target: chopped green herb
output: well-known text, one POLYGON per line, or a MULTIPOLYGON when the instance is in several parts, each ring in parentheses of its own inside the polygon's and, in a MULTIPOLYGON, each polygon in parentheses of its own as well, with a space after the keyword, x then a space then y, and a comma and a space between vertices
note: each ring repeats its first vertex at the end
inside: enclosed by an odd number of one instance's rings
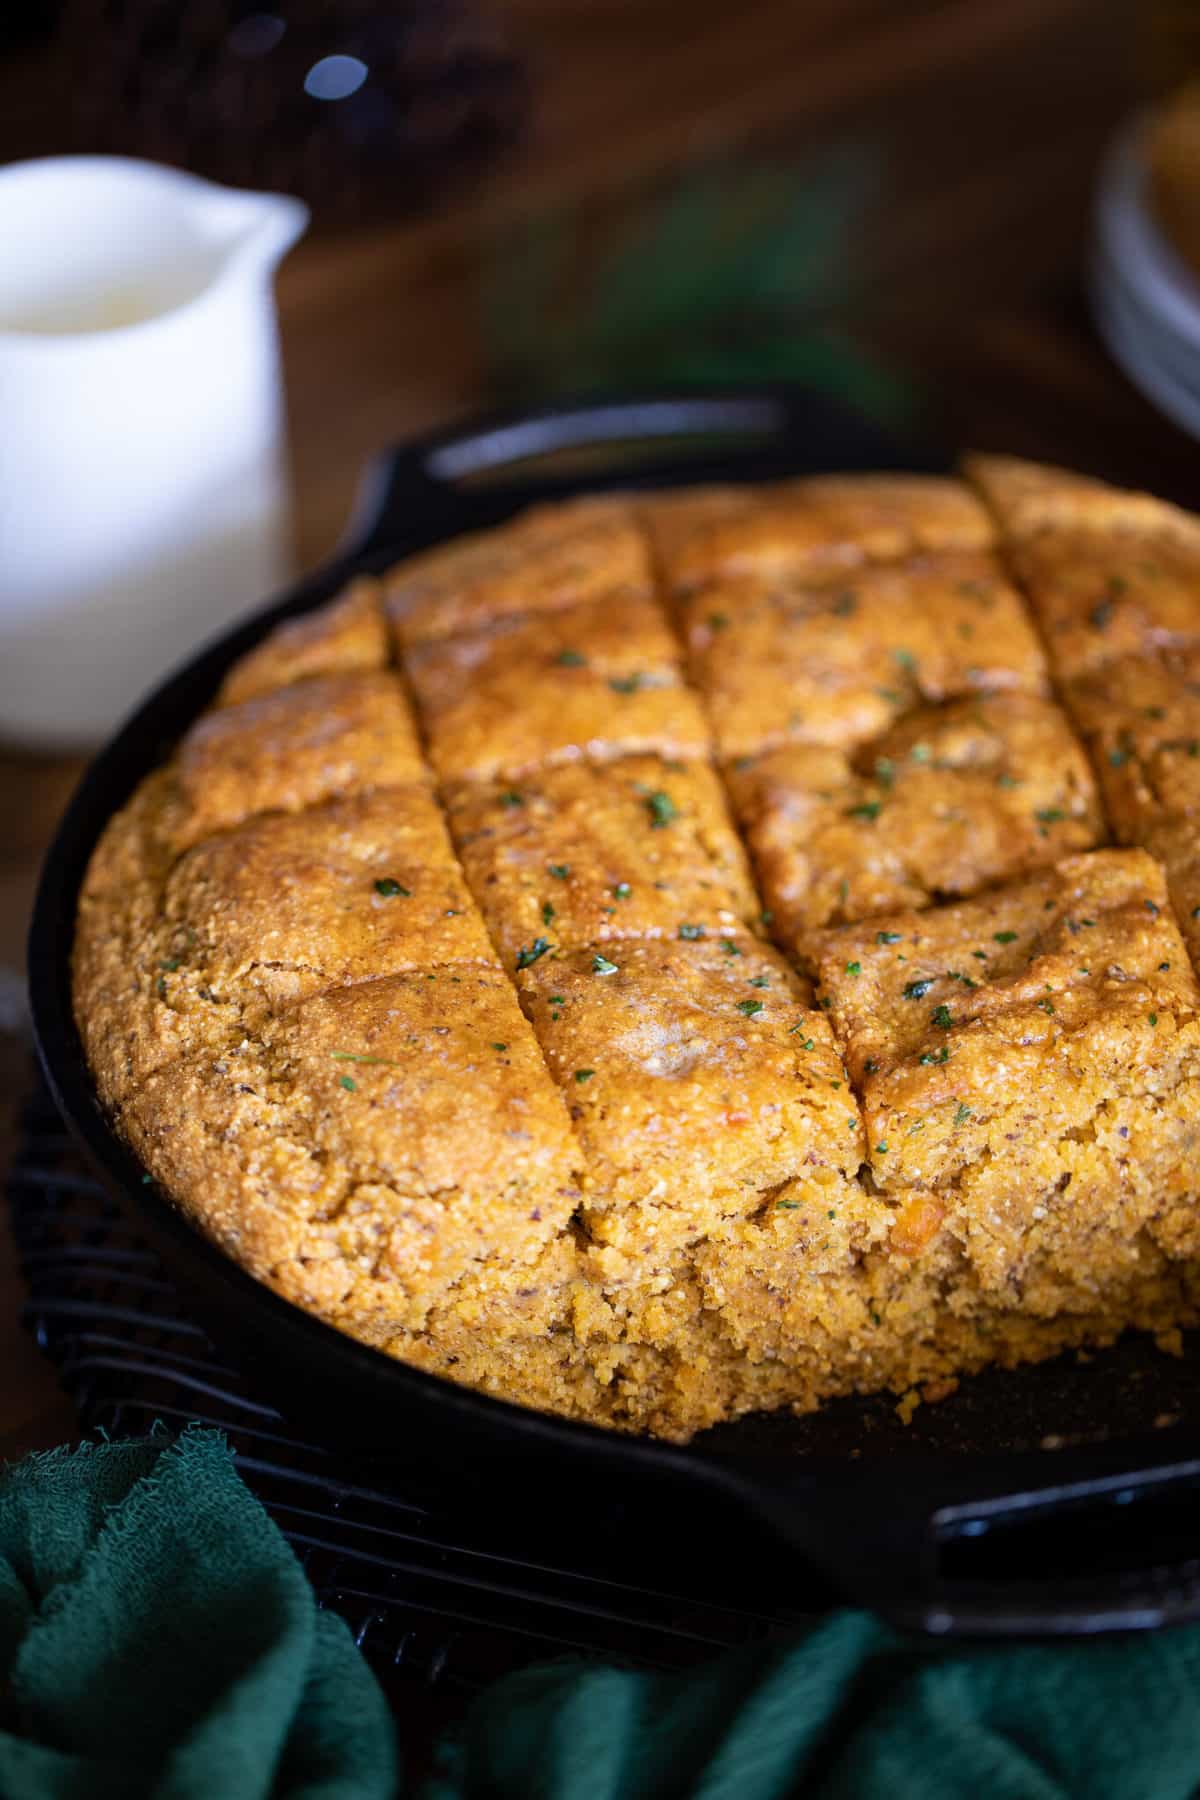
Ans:
POLYGON ((1104 630, 1111 620, 1113 612, 1113 604, 1111 600, 1105 599, 1097 603, 1090 611, 1089 620, 1093 627, 1098 630, 1104 630))
POLYGON ((646 803, 652 827, 658 828, 665 827, 679 816, 677 807, 669 795, 661 791, 655 791, 646 796, 646 803))
POLYGON ((401 1063, 387 1058, 366 1054, 334 1052, 330 1053, 332 1060, 344 1061, 362 1065, 381 1066, 396 1068, 403 1067, 401 1063))
POLYGON ((564 864, 552 864, 547 865, 548 873, 554 878, 560 880, 567 880, 571 873, 570 865, 564 864))
POLYGON ((594 973, 601 976, 608 976, 618 972, 618 965, 608 960, 598 952, 594 957, 592 967, 594 973))
POLYGON ((530 945, 519 947, 516 959, 516 969, 522 970, 531 966, 536 962, 553 947, 550 941, 541 936, 537 936, 530 945))
POLYGON ((949 1047, 943 1044, 937 1053, 923 1053, 918 1061, 922 1066, 943 1065, 950 1059, 949 1047))
POLYGON ((176 972, 180 966, 180 958, 176 957, 169 957, 161 960, 159 964, 159 968, 167 972, 176 972))
POLYGON ((912 1000, 919 999, 925 996, 934 984, 933 978, 921 978, 910 982, 903 988, 903 998, 912 1000))
POLYGON ((972 950, 972 955, 975 959, 986 962, 987 958, 987 953, 981 949, 972 950))
POLYGON ((910 672, 916 669, 916 659, 910 650, 902 648, 893 652, 894 659, 898 666, 910 672))
POLYGON ((339 1079, 339 1085, 346 1091, 353 1092, 357 1092, 357 1083, 348 1075, 342 1075, 339 1079))
POLYGON ((909 753, 910 760, 917 763, 926 763, 931 759, 932 753, 930 746, 923 743, 918 743, 912 747, 909 753))
POLYGON ((889 1146, 886 1140, 882 1140, 875 1145, 876 1154, 887 1154, 889 1146))
POLYGON ((524 806, 524 798, 517 790, 508 790, 499 795, 501 805, 508 809, 524 806))
POLYGON ((622 881, 615 885, 612 891, 616 899, 621 900, 626 900, 630 898, 632 891, 631 886, 627 881, 622 881))
POLYGON ((707 623, 713 631, 725 630, 730 624, 729 616, 721 612, 712 612, 707 617, 707 623))
POLYGON ((543 923, 548 926, 552 923, 556 915, 555 908, 551 902, 547 901, 542 904, 541 914, 543 923))
POLYGON ((1157 1026, 1158 1016, 1155 1012, 1148 1015, 1148 1020, 1152 1028, 1157 1026))
POLYGON ((703 939, 706 935, 705 927, 699 924, 681 923, 678 929, 678 938, 687 941, 697 941, 703 939))
POLYGON ((1046 997, 1036 1002, 1037 1006, 1046 1012, 1049 1017, 1055 1015, 1055 1008, 1052 1001, 1046 997))
POLYGON ((874 771, 876 778, 885 789, 890 789, 894 782, 894 766, 892 760, 887 757, 877 757, 874 766, 874 771))
POLYGON ((1157 904, 1151 900, 1147 898, 1144 903, 1146 908, 1153 916, 1158 917, 1160 909, 1157 904))
POLYGON ((764 1002, 756 999, 748 999, 736 1003, 738 1011, 747 1017, 753 1017, 764 1009, 764 1002))
POLYGON ((608 684, 613 692, 624 695, 630 695, 638 691, 644 685, 645 677, 640 673, 635 673, 627 677, 610 677, 608 684))
POLYGON ((743 954, 742 950, 734 941, 726 937, 724 937, 719 940, 721 947, 727 956, 739 956, 743 954))
POLYGON ((1001 944, 1007 944, 1016 941, 1019 935, 1016 931, 1008 930, 993 933, 994 941, 1001 944))
POLYGON ((890 704, 898 706, 903 703, 904 696, 895 690, 881 687, 875 690, 878 696, 890 704))
POLYGON ((950 1029, 953 1024, 953 1018, 947 1005, 943 1003, 936 1007, 931 1015, 932 1023, 942 1029, 950 1029))
POLYGON ((772 910, 768 909, 763 909, 760 914, 760 922, 765 926, 770 926, 774 920, 774 914, 772 910))
POLYGON ((965 1123, 973 1114, 972 1109, 964 1103, 960 1102, 957 1107, 954 1119, 954 1126, 958 1127, 965 1123))
POLYGON ((902 934, 888 931, 880 931, 876 933, 876 943, 879 945, 889 945, 902 941, 902 934))
POLYGON ((846 816, 851 818, 860 817, 872 821, 877 819, 882 809, 882 801, 867 801, 847 809, 846 816))
POLYGON ((1112 767, 1118 768, 1124 765, 1130 758, 1132 752, 1128 747, 1119 746, 1109 752, 1108 761, 1112 767))
POLYGON ((1171 965, 1169 961, 1163 961, 1158 966, 1160 972, 1166 972, 1170 970, 1171 965))
POLYGON ((864 1073, 868 1074, 872 1074, 878 1071, 879 1066, 875 1059, 869 1057, 864 1063, 864 1073))
POLYGON ((374 888, 376 893, 383 897, 411 897, 411 891, 393 878, 388 877, 379 879, 374 882, 374 888))
POLYGON ((1034 815, 1040 824, 1048 824, 1061 822, 1067 817, 1061 808, 1051 807, 1052 808, 1037 809, 1034 815))
MULTIPOLYGON (((797 1034, 805 1029, 805 1021, 802 1020, 792 1027, 788 1028, 788 1035, 792 1035, 797 1034)), ((810 1037, 803 1042, 799 1048, 805 1051, 811 1051, 814 1046, 814 1040, 810 1037)))
POLYGON ((770 983, 769 975, 765 974, 760 974, 759 976, 748 978, 748 985, 761 989, 769 987, 770 983))
POLYGON ((791 1210, 795 1210, 799 1209, 800 1203, 795 1201, 785 1199, 781 1199, 776 1202, 776 1209, 791 1210))
POLYGON ((508 1048, 508 1043, 500 1041, 494 1041, 491 1047, 498 1052, 505 1052, 508 1048))
POLYGON ((573 649, 567 648, 560 651, 554 660, 558 665, 566 667, 586 667, 587 659, 583 654, 573 649))
POLYGON ((861 962, 857 960, 848 962, 845 966, 845 973, 848 975, 857 976, 861 974, 861 962))
POLYGON ((596 1072, 592 1069, 577 1069, 574 1073, 574 1078, 577 1084, 583 1084, 592 1078, 596 1072))

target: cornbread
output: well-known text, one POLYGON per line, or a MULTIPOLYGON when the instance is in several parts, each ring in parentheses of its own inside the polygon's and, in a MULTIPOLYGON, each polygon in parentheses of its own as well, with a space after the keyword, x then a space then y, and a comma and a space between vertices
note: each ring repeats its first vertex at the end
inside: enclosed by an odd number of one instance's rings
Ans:
POLYGON ((864 568, 854 578, 819 587, 752 580, 720 583, 688 598, 681 611, 693 679, 707 702, 718 754, 727 761, 790 741, 849 749, 870 741, 916 706, 989 691, 1046 692, 1048 683, 1044 652, 1019 598, 995 560, 981 553, 918 556, 900 564, 864 568))
POLYGON ((342 1331, 427 1371, 547 1411, 677 1440, 737 1414, 877 1389, 935 1397, 972 1370, 1196 1323, 1200 1290, 1200 990, 1190 957, 1200 950, 1200 522, 1165 503, 1041 465, 978 456, 966 476, 843 476, 558 503, 421 554, 266 634, 103 833, 82 887, 72 968, 78 1023, 103 1106, 165 1195, 257 1278, 342 1331))

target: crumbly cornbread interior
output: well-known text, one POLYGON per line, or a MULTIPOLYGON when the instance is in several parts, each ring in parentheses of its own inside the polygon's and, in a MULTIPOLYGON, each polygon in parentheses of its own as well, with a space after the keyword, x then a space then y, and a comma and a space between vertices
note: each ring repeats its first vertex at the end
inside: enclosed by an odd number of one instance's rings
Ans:
POLYGON ((104 830, 81 892, 73 965, 76 1016, 103 1104, 153 1179, 228 1254, 289 1300, 393 1357, 535 1408, 676 1440, 746 1412, 877 1390, 935 1397, 972 1369, 1032 1360, 1143 1327, 1169 1344, 1200 1306, 1200 781, 1200 521, 1156 499, 1011 458, 974 457, 959 478, 855 476, 571 500, 419 556, 266 636, 228 675, 213 704, 104 830))

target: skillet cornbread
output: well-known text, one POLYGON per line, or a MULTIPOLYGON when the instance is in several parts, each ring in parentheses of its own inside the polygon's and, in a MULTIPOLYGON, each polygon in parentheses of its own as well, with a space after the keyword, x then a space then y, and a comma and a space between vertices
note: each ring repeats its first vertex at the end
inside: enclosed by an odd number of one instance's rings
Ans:
POLYGON ((224 1251, 289 1300, 383 1351, 449 1378, 552 1412, 677 1439, 738 1413, 878 1390, 934 1398, 965 1373, 1149 1329, 1167 1345, 1200 1315, 1200 990, 1191 958, 1200 955, 1200 521, 1158 500, 1013 459, 978 457, 962 478, 843 476, 541 506, 502 527, 425 553, 275 631, 230 670, 213 704, 106 828, 82 888, 73 966, 77 1022, 104 1106, 153 1179, 224 1251))

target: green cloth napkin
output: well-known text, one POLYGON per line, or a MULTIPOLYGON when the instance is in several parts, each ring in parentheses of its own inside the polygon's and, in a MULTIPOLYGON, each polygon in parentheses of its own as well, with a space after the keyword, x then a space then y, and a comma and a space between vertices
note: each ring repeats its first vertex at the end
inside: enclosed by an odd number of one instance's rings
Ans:
POLYGON ((445 1746, 424 1800, 785 1800, 1062 1800, 1186 1800, 1200 1791, 1200 1630, 1042 1646, 952 1648, 910 1644, 865 1614, 837 1613, 801 1641, 721 1659, 699 1672, 662 1676, 564 1666, 531 1669, 501 1682, 478 1701, 458 1741, 445 1746))
POLYGON ((221 1436, 194 1428, 178 1438, 89 1445, 30 1458, 0 1474, 0 1795, 5 1800, 289 1800, 389 1800, 398 1790, 393 1728, 386 1702, 343 1621, 317 1608, 311 1587, 286 1541, 238 1476, 221 1436))
MULTIPOLYGON (((84 1446, 29 1459, 0 1475, 0 1800, 390 1800, 400 1792, 392 1721, 382 1695, 342 1621, 320 1610, 290 1547, 240 1480, 220 1435, 194 1428, 179 1438, 84 1446)), ((1061 1645, 961 1646, 912 1643, 862 1613, 840 1612, 800 1639, 721 1658, 686 1674, 654 1675, 567 1663, 528 1670, 498 1683, 476 1702, 458 1735, 442 1745, 421 1800, 923 1800, 1182 1800, 1200 1792, 1200 1629, 1061 1645)))

